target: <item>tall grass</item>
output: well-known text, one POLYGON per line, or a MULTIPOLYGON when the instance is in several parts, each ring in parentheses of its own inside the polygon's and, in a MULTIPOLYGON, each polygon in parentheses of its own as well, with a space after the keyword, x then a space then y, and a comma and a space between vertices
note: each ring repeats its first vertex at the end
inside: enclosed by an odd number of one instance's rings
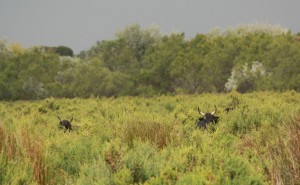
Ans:
POLYGON ((35 137, 29 133, 28 129, 24 128, 23 129, 20 134, 10 131, 2 124, 0 124, 0 151, 2 170, 1 169, 0 182, 2 184, 8 184, 21 183, 30 184, 35 182, 38 184, 47 184, 46 181, 51 182, 51 179, 46 179, 50 174, 46 165, 45 160, 44 144, 40 138, 35 137))
POLYGON ((210 94, 170 96, 159 96, 151 98, 135 97, 75 99, 48 99, 37 101, 0 102, 0 184, 275 184, 299 184, 300 144, 300 94, 295 92, 276 93, 272 92, 264 92, 245 94, 240 94, 233 92, 228 94, 210 94), (218 108, 217 116, 221 117, 218 124, 209 126, 206 130, 196 129, 195 123, 199 115, 197 111, 198 106, 205 112, 212 112, 215 104, 218 108), (64 119, 69 119, 73 116, 73 131, 65 133, 58 129, 58 123, 57 115, 64 119), (224 109, 228 107, 235 107, 228 114, 224 109))
POLYGON ((123 134, 123 140, 130 145, 132 145, 133 141, 136 140, 140 139, 142 141, 146 142, 148 141, 154 144, 159 148, 162 148, 168 145, 168 142, 170 142, 171 138, 172 127, 168 125, 152 121, 146 122, 136 122, 134 121, 129 123, 125 123, 122 134, 123 134))
POLYGON ((300 114, 294 118, 278 126, 278 129, 273 129, 269 134, 265 133, 264 137, 268 136, 265 142, 265 146, 268 160, 269 164, 267 167, 269 175, 270 180, 272 184, 300 184, 300 114))

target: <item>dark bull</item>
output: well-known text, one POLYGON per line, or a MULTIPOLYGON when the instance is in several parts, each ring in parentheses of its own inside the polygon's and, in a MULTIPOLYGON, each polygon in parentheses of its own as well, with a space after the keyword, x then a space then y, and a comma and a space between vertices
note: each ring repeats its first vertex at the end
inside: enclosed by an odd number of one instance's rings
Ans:
POLYGON ((218 117, 214 115, 217 111, 217 107, 215 105, 215 110, 213 112, 209 113, 204 113, 200 111, 199 106, 198 109, 199 114, 203 116, 204 117, 200 117, 197 121, 196 124, 198 125, 195 125, 199 128, 206 128, 206 125, 210 123, 215 123, 215 125, 218 121, 219 117, 218 117))
POLYGON ((68 129, 69 131, 69 133, 72 129, 71 123, 73 119, 73 116, 70 121, 66 120, 62 120, 59 116, 57 116, 60 121, 59 126, 61 128, 65 127, 65 131, 64 131, 65 133, 68 129))

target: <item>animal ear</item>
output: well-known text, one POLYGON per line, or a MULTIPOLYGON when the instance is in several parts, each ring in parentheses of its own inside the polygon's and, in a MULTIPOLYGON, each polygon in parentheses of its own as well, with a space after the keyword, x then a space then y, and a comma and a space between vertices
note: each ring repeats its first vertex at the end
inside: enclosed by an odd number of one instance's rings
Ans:
POLYGON ((69 122, 71 123, 73 119, 73 117, 72 117, 69 122))
POLYGON ((213 112, 211 112, 211 115, 213 115, 217 112, 217 108, 215 104, 215 108, 213 112))
POLYGON ((61 121, 61 119, 57 114, 58 119, 61 121))
POLYGON ((205 113, 201 112, 199 106, 198 109, 198 113, 201 115, 205 116, 205 113))

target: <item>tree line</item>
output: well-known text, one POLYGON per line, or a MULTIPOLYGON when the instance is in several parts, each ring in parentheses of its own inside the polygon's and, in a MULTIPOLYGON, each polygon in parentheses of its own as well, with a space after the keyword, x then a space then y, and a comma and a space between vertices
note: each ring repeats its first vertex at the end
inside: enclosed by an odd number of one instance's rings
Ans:
POLYGON ((235 90, 242 93, 267 90, 278 91, 294 90, 300 92, 300 33, 292 34, 290 30, 279 26, 264 24, 257 24, 243 25, 223 31, 216 29, 206 34, 198 34, 192 38, 187 39, 183 33, 162 34, 158 27, 141 28, 139 24, 133 24, 116 33, 115 39, 98 41, 88 50, 80 52, 76 57, 71 49, 65 46, 52 47, 40 46, 24 48, 18 44, 9 44, 4 40, 0 41, 0 100, 39 99, 49 97, 62 98, 110 96, 120 96, 124 95, 135 96, 149 96, 161 94, 187 94, 215 92, 220 93, 235 90))

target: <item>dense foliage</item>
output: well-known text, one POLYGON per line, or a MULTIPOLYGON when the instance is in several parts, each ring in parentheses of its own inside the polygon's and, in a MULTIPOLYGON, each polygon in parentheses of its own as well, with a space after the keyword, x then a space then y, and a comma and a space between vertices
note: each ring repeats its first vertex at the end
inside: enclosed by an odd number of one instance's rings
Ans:
POLYGON ((279 91, 291 90, 300 91, 300 35, 294 35, 287 29, 277 26, 262 24, 243 25, 224 31, 215 30, 207 34, 198 34, 193 38, 187 39, 183 33, 174 33, 166 35, 161 34, 157 26, 144 29, 135 23, 116 33, 116 39, 99 41, 88 50, 82 52, 75 57, 72 50, 66 46, 52 47, 36 47, 24 49, 18 44, 8 44, 4 41, 0 41, 0 99, 5 100, 28 99, 40 99, 48 97, 88 97, 130 95, 137 95, 150 96, 160 94, 190 94, 208 92, 226 92, 234 89, 240 92, 246 92, 272 90, 279 91))
POLYGON ((165 96, 156 96, 151 98, 135 97, 72 99, 58 99, 48 98, 44 100, 32 101, 9 101, 0 103, 0 184, 150 184, 156 185, 169 184, 228 184, 233 185, 274 184, 300 184, 300 94, 293 91, 282 93, 275 93, 271 92, 243 94, 238 93, 165 96), (207 130, 195 129, 195 122, 199 115, 197 111, 198 106, 204 111, 212 111, 215 103, 218 108, 217 116, 221 117, 218 124, 209 126, 207 130), (65 132, 57 127, 59 122, 57 115, 65 119, 75 118, 72 123, 73 132, 65 132), (235 107, 232 111, 227 113, 223 110, 228 107, 235 107))

